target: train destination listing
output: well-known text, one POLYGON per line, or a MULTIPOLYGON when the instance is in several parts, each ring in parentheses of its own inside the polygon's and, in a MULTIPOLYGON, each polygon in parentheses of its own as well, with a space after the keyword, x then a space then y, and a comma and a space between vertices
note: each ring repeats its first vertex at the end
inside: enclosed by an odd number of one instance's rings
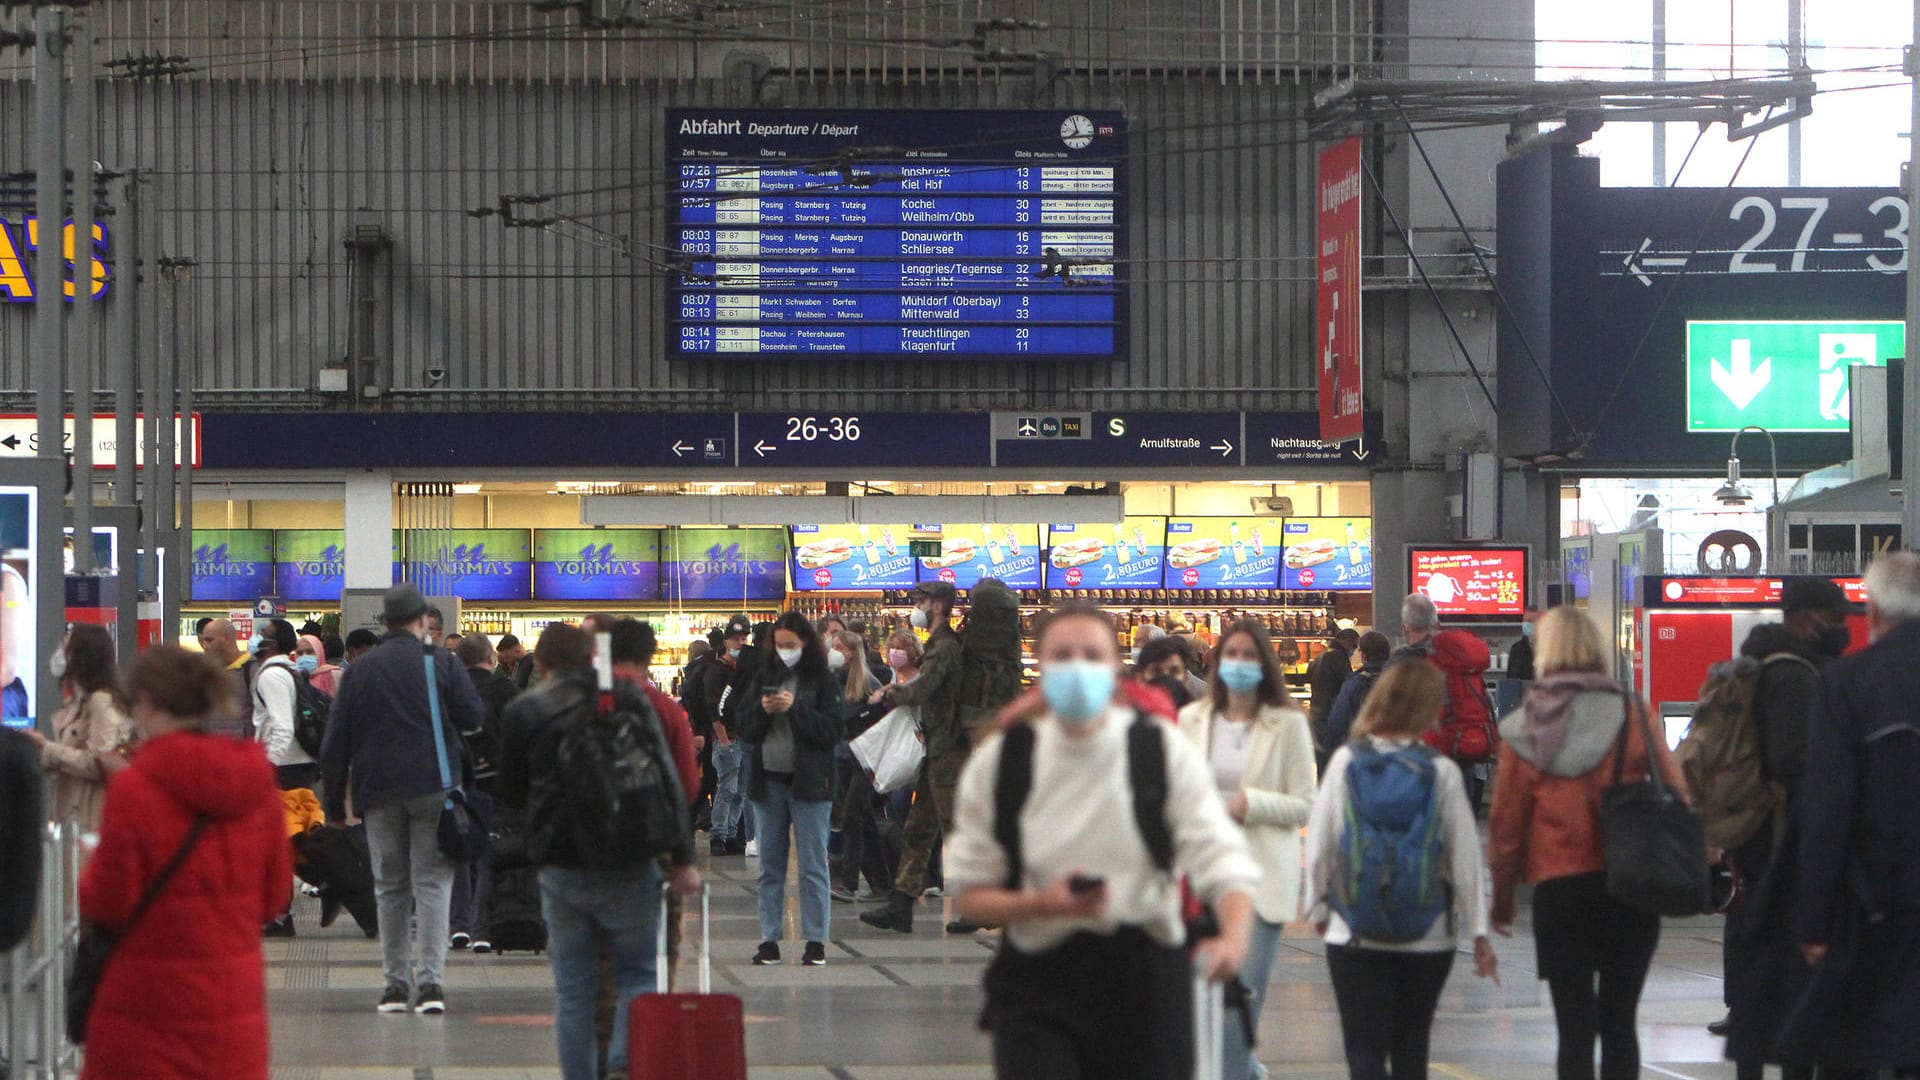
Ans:
POLYGON ((1114 113, 758 110, 695 109, 670 113, 669 157, 676 174, 670 234, 678 257, 669 311, 674 354, 683 358, 792 352, 879 358, 941 352, 983 359, 1118 358, 1126 350, 1124 118, 1114 113))

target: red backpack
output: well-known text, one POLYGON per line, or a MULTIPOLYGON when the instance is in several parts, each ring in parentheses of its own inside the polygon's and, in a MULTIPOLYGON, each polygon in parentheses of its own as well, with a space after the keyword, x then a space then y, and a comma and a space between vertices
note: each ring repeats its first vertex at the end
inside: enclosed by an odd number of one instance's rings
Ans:
POLYGON ((1499 737, 1491 700, 1485 686, 1484 673, 1490 665, 1490 650, 1485 641, 1470 633, 1459 630, 1442 630, 1430 639, 1427 659, 1446 676, 1446 701, 1439 726, 1425 734, 1425 741, 1436 750, 1462 763, 1477 763, 1489 760, 1497 753, 1499 737))

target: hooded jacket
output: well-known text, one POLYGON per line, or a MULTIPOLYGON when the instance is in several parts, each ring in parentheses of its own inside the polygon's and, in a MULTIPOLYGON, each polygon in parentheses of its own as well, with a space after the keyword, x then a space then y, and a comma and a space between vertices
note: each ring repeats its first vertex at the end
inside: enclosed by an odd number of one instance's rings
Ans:
POLYGON ((99 844, 80 882, 79 903, 83 917, 121 936, 103 976, 90 1018, 84 1078, 141 1077, 149 1080, 264 1079, 270 1071, 265 976, 259 929, 288 908, 291 889, 291 851, 274 771, 258 745, 204 734, 176 733, 151 740, 109 785, 99 844), (197 816, 208 823, 185 861, 136 925, 126 925, 146 888, 180 848, 197 816))
POLYGON ((1684 777, 1660 736, 1648 743, 1650 712, 1644 702, 1603 677, 1561 673, 1538 680, 1529 695, 1528 704, 1501 720, 1502 737, 1488 847, 1493 887, 1493 923, 1507 925, 1513 921, 1515 888, 1522 879, 1531 883, 1605 870, 1600 808, 1602 793, 1614 783, 1615 747, 1625 744, 1621 783, 1643 780, 1655 763, 1669 786, 1688 798, 1684 777), (1634 723, 1626 724, 1630 707, 1634 723))
MULTIPOLYGON (((1796 803, 1806 760, 1809 723, 1820 702, 1820 671, 1832 660, 1795 636, 1781 622, 1754 626, 1741 648, 1741 654, 1761 660, 1777 654, 1791 654, 1807 660, 1813 668, 1791 662, 1765 665, 1755 686, 1754 700, 1759 728, 1763 767, 1767 778, 1786 788, 1789 809, 1796 803)), ((1762 830, 1770 842, 1772 833, 1762 830)))

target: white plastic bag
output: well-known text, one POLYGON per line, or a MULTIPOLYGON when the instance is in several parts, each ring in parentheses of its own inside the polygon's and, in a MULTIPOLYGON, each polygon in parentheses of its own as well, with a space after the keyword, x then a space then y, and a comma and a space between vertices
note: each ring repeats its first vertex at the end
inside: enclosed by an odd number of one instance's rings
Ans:
POLYGON ((868 774, 877 793, 884 794, 915 784, 925 755, 925 747, 919 732, 919 714, 916 708, 903 706, 896 708, 851 742, 851 750, 862 769, 868 774))

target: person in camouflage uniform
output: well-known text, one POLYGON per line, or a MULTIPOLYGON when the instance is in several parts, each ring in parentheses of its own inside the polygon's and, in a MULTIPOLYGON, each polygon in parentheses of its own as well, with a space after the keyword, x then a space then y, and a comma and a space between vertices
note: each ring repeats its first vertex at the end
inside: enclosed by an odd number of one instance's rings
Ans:
MULTIPOLYGON (((968 663, 963 639, 950 625, 958 595, 954 587, 941 581, 918 585, 913 623, 930 630, 917 677, 907 684, 894 683, 876 692, 875 699, 917 708, 926 751, 913 806, 904 827, 903 848, 894 888, 885 907, 861 915, 863 923, 908 934, 912 931, 915 903, 924 891, 928 860, 943 829, 952 829, 955 797, 960 774, 972 748, 972 734, 986 701, 969 702, 967 691, 1001 680, 983 679, 968 663)), ((990 593, 989 608, 999 620, 1002 594, 1010 601, 1013 648, 1011 694, 1018 692, 1018 603, 1000 582, 983 581, 974 591, 976 618, 981 617, 980 599, 990 593)), ((948 926, 949 932, 971 932, 975 926, 957 922, 948 926)))

